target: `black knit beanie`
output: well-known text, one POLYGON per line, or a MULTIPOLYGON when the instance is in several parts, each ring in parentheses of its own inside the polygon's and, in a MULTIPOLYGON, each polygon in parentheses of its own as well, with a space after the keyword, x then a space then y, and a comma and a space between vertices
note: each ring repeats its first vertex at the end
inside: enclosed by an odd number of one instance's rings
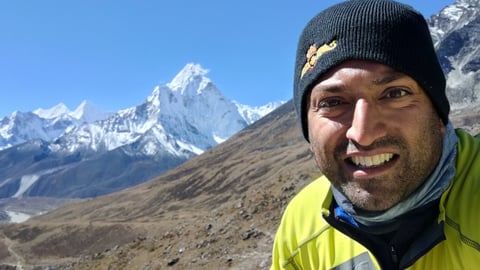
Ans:
POLYGON ((308 127, 305 102, 309 92, 318 81, 319 77, 329 70, 347 60, 369 60, 384 64, 411 77, 420 85, 430 98, 437 112, 446 125, 450 108, 445 92, 445 77, 437 58, 427 24, 422 15, 407 5, 388 0, 350 0, 333 6, 316 15, 305 27, 300 37, 296 57, 294 80, 294 105, 301 124, 304 137, 308 140, 308 127))

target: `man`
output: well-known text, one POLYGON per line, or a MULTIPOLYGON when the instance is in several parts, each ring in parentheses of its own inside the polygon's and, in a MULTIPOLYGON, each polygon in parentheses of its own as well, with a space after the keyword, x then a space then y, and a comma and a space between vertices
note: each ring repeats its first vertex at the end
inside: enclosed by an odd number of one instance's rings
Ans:
POLYGON ((294 102, 304 136, 309 143, 317 164, 324 176, 305 187, 290 203, 285 211, 274 241, 271 269, 479 269, 480 259, 480 137, 475 138, 461 130, 454 130, 448 118, 450 108, 445 92, 445 78, 437 59, 427 25, 422 15, 407 5, 387 0, 352 0, 332 6, 320 13, 307 24, 300 38, 297 52, 294 83, 294 102))

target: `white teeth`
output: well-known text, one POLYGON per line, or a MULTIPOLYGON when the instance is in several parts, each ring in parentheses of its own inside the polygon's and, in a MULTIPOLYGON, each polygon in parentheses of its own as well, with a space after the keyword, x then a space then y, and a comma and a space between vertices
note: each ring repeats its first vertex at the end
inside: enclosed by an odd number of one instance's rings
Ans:
POLYGON ((383 164, 387 162, 393 158, 393 154, 389 153, 385 154, 381 154, 373 156, 355 156, 351 157, 352 162, 356 165, 358 166, 367 167, 378 166, 383 164))

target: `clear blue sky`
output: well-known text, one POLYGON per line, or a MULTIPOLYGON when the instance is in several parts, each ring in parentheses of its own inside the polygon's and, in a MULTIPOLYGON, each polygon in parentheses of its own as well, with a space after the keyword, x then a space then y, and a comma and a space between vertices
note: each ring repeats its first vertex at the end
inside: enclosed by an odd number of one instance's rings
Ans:
MULTIPOLYGON (((219 88, 227 98, 249 105, 262 105, 271 101, 291 99, 293 64, 297 39, 305 23, 323 8, 339 1, 313 0, 261 0, 257 1, 193 0, 129 0, 79 0, 75 1, 55 0, 30 1, 22 0, 0 0, 0 119, 16 110, 29 111, 39 108, 49 108, 63 101, 72 111, 84 100, 89 100, 105 111, 115 111, 142 103, 156 85, 163 85, 168 82, 189 62, 197 63, 210 71, 207 75, 219 88)), ((404 0, 429 17, 455 0, 416 1, 404 0)))

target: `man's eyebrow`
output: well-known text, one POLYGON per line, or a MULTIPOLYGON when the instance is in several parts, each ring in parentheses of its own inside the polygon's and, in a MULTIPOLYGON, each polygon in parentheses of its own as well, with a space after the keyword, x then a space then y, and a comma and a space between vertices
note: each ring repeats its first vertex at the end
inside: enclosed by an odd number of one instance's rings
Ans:
POLYGON ((384 76, 377 78, 373 79, 372 82, 373 83, 377 85, 380 85, 387 84, 396 80, 406 77, 407 75, 401 72, 390 72, 384 76))
POLYGON ((321 92, 319 93, 325 92, 332 93, 330 94, 340 93, 346 91, 341 87, 336 86, 338 85, 326 85, 320 86, 316 85, 315 88, 314 86, 310 92, 310 94, 315 91, 316 92, 321 92))

